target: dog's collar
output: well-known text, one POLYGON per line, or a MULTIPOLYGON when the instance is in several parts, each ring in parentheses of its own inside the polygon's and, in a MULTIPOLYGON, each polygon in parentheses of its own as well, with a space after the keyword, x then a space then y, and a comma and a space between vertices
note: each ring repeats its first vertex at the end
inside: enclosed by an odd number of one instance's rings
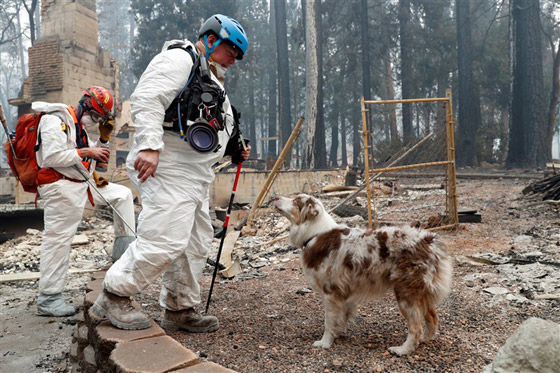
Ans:
POLYGON ((303 248, 305 248, 310 241, 319 236, 316 236, 318 235, 314 236, 313 236, 307 240, 303 243, 303 248))

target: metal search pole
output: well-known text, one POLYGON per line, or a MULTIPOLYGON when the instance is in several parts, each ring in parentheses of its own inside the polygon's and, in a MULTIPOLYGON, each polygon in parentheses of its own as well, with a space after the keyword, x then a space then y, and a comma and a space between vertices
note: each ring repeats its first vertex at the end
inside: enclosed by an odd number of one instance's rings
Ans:
POLYGON ((219 262, 226 235, 231 211, 233 203, 242 166, 242 162, 239 162, 238 165, 233 187, 224 223, 219 247, 214 269, 210 288, 206 305, 205 313, 208 314, 209 307, 212 293, 219 265, 219 262))
POLYGON ((126 221, 118 211, 101 193, 97 188, 91 181, 89 177, 83 173, 83 172, 79 167, 78 165, 74 165, 74 168, 81 174, 84 179, 92 189, 96 191, 96 192, 113 211, 121 220, 126 227, 132 232, 134 232, 135 237, 137 236, 136 231, 129 226, 126 221))
POLYGON ((2 105, 0 105, 0 120, 2 123, 2 125, 6 134, 7 139, 7 143, 8 142, 15 159, 17 159, 17 156, 13 145, 11 140, 10 135, 5 118, 3 114, 2 105))

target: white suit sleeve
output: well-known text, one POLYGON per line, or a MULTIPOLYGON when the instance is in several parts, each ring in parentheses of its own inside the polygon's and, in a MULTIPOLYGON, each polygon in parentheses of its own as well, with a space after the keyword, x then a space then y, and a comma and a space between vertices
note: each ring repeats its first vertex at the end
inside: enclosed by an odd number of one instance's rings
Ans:
POLYGON ((41 120, 39 127, 39 131, 41 139, 40 149, 42 157, 42 161, 38 159, 40 168, 52 168, 69 167, 80 163, 81 159, 76 149, 69 149, 67 141, 68 137, 66 133, 62 130, 62 122, 57 116, 51 115, 45 115, 41 120))
POLYGON ((142 75, 131 98, 131 113, 135 128, 134 140, 140 150, 151 149, 159 151, 163 150, 163 123, 166 110, 174 99, 180 92, 186 84, 193 65, 192 59, 189 53, 180 49, 172 49, 161 53, 154 57, 142 75))

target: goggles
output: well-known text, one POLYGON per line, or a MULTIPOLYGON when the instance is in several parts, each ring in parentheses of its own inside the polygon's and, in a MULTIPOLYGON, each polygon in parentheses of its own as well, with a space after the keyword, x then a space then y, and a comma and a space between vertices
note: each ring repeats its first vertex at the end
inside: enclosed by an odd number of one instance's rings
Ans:
POLYGON ((90 116, 94 123, 100 124, 101 123, 105 121, 106 121, 106 116, 103 115, 92 108, 90 108, 89 111, 88 110, 90 116))

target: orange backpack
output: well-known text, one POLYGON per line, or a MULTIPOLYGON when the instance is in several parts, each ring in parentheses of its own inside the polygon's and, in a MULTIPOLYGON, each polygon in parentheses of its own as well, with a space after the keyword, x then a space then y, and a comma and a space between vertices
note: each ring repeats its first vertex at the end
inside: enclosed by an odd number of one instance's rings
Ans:
POLYGON ((9 141, 5 144, 5 148, 9 165, 13 174, 18 180, 26 192, 37 193, 37 177, 39 169, 36 159, 36 151, 40 148, 41 142, 39 136, 39 143, 37 143, 38 126, 41 119, 45 112, 33 113, 24 114, 17 120, 15 139, 11 141, 13 148, 13 152, 9 141))

